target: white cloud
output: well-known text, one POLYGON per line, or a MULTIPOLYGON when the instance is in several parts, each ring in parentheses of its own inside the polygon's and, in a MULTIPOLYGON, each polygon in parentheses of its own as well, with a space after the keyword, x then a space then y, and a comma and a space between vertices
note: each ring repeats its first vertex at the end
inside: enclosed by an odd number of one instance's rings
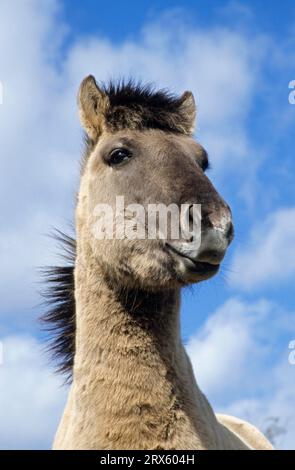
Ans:
POLYGON ((233 259, 231 279, 234 286, 244 290, 253 290, 265 285, 276 285, 284 281, 288 281, 295 273, 295 208, 291 207, 277 210, 266 219, 255 225, 251 232, 249 245, 245 247, 244 253, 240 249, 233 259))
MULTIPOLYGON (((36 302, 34 280, 36 267, 50 262, 54 258, 49 251, 53 245, 44 238, 54 225, 63 225, 64 217, 71 218, 74 201, 74 183, 78 168, 77 164, 80 141, 80 135, 73 105, 63 103, 67 98, 67 85, 55 66, 59 55, 64 29, 57 21, 59 8, 57 1, 18 0, 11 2, 5 0, 0 3, 0 50, 1 74, 0 79, 3 84, 3 103, 0 107, 0 138, 1 144, 0 167, 1 233, 0 240, 1 266, 1 284, 0 291, 2 316, 10 316, 12 310, 22 308, 26 310, 36 302)), ((75 92, 71 101, 75 104, 75 92)))
POLYGON ((46 363, 41 344, 32 337, 27 335, 17 335, 0 338, 3 345, 3 362, 0 366, 0 402, 1 406, 0 417, 0 449, 27 449, 50 448, 57 425, 61 415, 65 399, 65 388, 61 386, 61 381, 52 372, 46 363))
POLYGON ((253 324, 257 322, 257 315, 265 317, 265 313, 269 307, 268 302, 260 302, 253 306, 251 311, 249 307, 238 300, 232 299, 219 308, 217 312, 209 317, 207 321, 196 336, 192 337, 188 345, 188 349, 193 361, 195 368, 200 376, 202 385, 207 390, 212 391, 217 389, 219 394, 240 386, 240 382, 239 371, 247 366, 248 354, 252 347, 254 338, 249 335, 249 331, 253 324))
POLYGON ((295 432, 295 413, 290 409, 290 405, 295 399, 295 367, 289 364, 288 358, 290 351, 288 347, 290 339, 295 338, 294 313, 288 313, 278 306, 263 299, 252 304, 233 297, 212 314, 197 334, 190 339, 187 349, 192 361, 197 380, 201 388, 206 394, 214 407, 215 411, 232 414, 256 424, 261 430, 266 430, 270 423, 269 418, 279 418, 279 426, 286 428, 286 434, 277 437, 276 445, 282 448, 295 448, 294 436, 295 432))

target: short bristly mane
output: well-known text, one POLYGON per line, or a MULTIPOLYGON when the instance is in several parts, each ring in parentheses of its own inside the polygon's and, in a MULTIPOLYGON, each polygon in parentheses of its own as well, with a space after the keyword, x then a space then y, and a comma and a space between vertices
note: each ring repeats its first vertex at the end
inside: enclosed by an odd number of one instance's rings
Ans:
POLYGON ((144 129, 149 128, 161 129, 168 132, 184 133, 183 120, 187 118, 186 113, 186 109, 182 107, 184 100, 187 95, 177 96, 165 89, 156 90, 152 84, 141 84, 130 80, 127 82, 122 81, 117 83, 110 82, 108 85, 102 85, 101 90, 109 97, 110 105, 106 117, 109 126, 115 130, 122 128, 144 129))
MULTIPOLYGON (((110 105, 106 118, 109 128, 114 132, 121 129, 160 129, 167 132, 180 133, 186 133, 184 125, 187 118, 186 110, 181 107, 185 96, 179 97, 174 95, 165 90, 155 90, 152 85, 145 85, 129 80, 128 82, 120 81, 116 83, 110 82, 106 85, 102 85, 102 90, 109 97, 110 105)), ((45 330, 49 333, 49 348, 57 364, 57 371, 66 374, 67 378, 71 378, 75 349, 75 298, 74 271, 76 252, 76 244, 74 239, 58 232, 57 240, 63 244, 67 260, 67 266, 59 266, 43 269, 46 281, 46 290, 44 294, 47 310, 41 317, 45 330)), ((85 135, 85 148, 82 160, 82 170, 89 156, 97 143, 85 135)))

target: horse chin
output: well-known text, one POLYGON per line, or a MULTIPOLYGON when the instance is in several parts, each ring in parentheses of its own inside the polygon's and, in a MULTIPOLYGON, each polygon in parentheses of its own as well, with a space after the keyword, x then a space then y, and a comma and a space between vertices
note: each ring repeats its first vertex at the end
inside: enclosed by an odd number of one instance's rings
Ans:
POLYGON ((195 283, 210 279, 218 273, 220 265, 214 265, 209 263, 199 262, 194 262, 188 266, 186 265, 183 271, 183 279, 188 283, 195 283))
POLYGON ((195 283, 210 279, 218 273, 221 264, 216 264, 205 262, 195 260, 183 255, 172 248, 169 250, 176 263, 177 269, 182 280, 184 284, 188 284, 195 283))

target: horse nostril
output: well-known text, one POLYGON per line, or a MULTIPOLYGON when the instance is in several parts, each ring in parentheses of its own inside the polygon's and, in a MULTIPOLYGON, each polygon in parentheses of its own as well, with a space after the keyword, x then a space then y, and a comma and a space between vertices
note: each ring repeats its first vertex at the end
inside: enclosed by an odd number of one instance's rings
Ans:
POLYGON ((229 224, 225 235, 229 243, 233 240, 234 234, 234 228, 232 222, 229 222, 229 224))

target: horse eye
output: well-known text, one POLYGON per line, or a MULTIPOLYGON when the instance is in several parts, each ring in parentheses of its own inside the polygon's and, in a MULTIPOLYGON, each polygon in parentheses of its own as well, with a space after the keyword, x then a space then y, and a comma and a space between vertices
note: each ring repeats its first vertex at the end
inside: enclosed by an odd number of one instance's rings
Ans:
POLYGON ((209 161, 208 154, 206 150, 202 148, 201 152, 196 158, 196 160, 197 164, 201 167, 202 171, 205 172, 211 168, 209 161))
POLYGON ((121 149, 116 149, 111 152, 108 159, 108 164, 112 166, 118 165, 130 159, 132 155, 131 155, 130 151, 124 148, 119 148, 121 149))
POLYGON ((201 164, 201 167, 204 172, 206 172, 206 171, 211 169, 211 166, 208 160, 207 160, 201 164))
POLYGON ((203 172, 207 172, 206 171, 211 169, 211 166, 209 161, 208 158, 207 153, 206 156, 200 161, 198 158, 196 161, 197 163, 201 168, 203 172))

